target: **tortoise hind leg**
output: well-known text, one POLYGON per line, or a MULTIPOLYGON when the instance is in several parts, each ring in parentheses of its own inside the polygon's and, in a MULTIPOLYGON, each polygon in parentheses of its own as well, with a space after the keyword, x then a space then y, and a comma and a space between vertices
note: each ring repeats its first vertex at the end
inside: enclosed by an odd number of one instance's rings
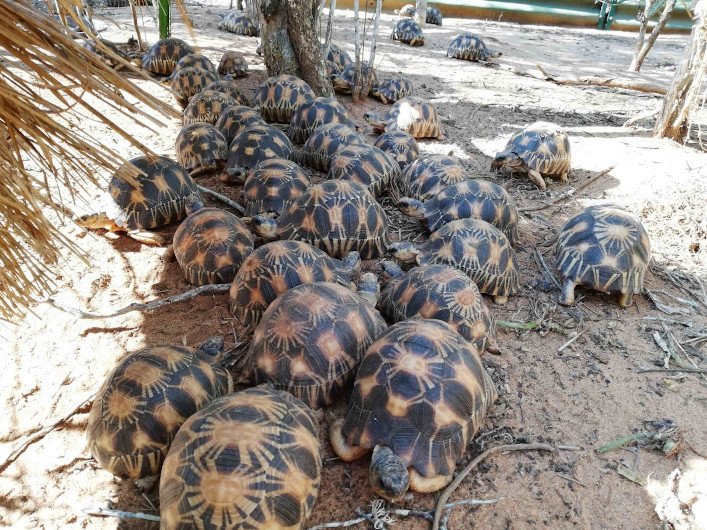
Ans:
POLYGON ((342 430, 344 419, 338 419, 331 424, 329 432, 330 434, 330 441, 335 452, 343 461, 353 461, 358 459, 365 455, 370 450, 359 446, 352 446, 347 443, 343 435, 342 430))
POLYGON ((528 175, 529 179, 541 190, 546 190, 547 186, 541 174, 537 171, 533 169, 528 169, 528 175))
POLYGON ((619 298, 619 304, 620 306, 625 308, 631 306, 633 302, 633 293, 622 293, 619 298))
POLYGON ((128 236, 137 241, 144 244, 158 246, 162 245, 166 242, 163 237, 157 234, 144 230, 132 230, 127 232, 128 236))
POLYGON ((409 471, 410 483, 410 489, 420 493, 429 493, 439 491, 451 482, 454 476, 450 475, 436 475, 428 478, 421 475, 414 469, 410 467, 409 471))
POLYGON ((563 305, 573 305, 575 300, 574 294, 575 282, 569 279, 565 279, 563 284, 562 295, 560 296, 559 303, 563 305))

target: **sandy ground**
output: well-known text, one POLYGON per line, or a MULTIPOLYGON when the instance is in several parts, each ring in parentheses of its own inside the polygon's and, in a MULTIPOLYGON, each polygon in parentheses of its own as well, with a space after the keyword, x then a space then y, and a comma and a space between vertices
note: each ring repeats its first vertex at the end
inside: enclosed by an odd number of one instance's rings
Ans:
MULTIPOLYGON (((533 331, 498 330, 503 354, 484 359, 499 388, 500 398, 486 425, 472 444, 461 466, 486 447, 502 443, 540 441, 576 448, 552 454, 520 453, 497 456, 481 465, 461 486, 452 498, 500 499, 492 506, 454 508, 449 528, 662 528, 655 506, 677 528, 707 528, 707 458, 707 394, 704 375, 666 372, 638 373, 639 368, 661 366, 665 355, 654 335, 674 349, 671 335, 698 366, 707 367, 705 341, 690 340, 707 332, 707 300, 685 278, 694 274, 707 281, 707 153, 649 137, 650 120, 622 129, 625 119, 660 105, 660 96, 624 90, 568 86, 514 74, 510 69, 541 64, 547 71, 619 76, 631 58, 633 35, 453 19, 428 29, 425 48, 413 49, 387 40, 393 18, 385 15, 376 62, 380 77, 403 75, 413 80, 417 94, 431 99, 447 120, 445 142, 422 142, 423 152, 451 153, 462 159, 471 176, 487 177, 507 187, 521 207, 540 206, 602 172, 592 184, 552 206, 529 212, 522 218, 518 255, 523 274, 522 291, 503 307, 488 304, 497 320, 537 323, 533 331), (556 304, 558 290, 537 263, 536 250, 551 267, 554 261, 553 235, 566 219, 588 204, 617 202, 643 220, 651 238, 654 260, 645 285, 664 302, 683 311, 672 315, 661 312, 643 295, 625 311, 609 296, 579 290, 579 303, 571 309, 556 304), (546 193, 535 189, 526 179, 491 174, 488 160, 517 127, 539 119, 557 122, 571 133, 574 169, 569 184, 552 184, 546 193), (680 450, 671 457, 648 447, 629 447, 599 455, 597 447, 645 427, 645 420, 670 419, 679 427, 680 450), (504 54, 496 68, 445 58, 446 44, 461 28, 478 32, 504 54), (619 474, 637 476, 641 485, 619 474)), ((156 514, 157 490, 141 496, 130 483, 122 483, 103 470, 83 451, 87 407, 79 407, 94 394, 115 362, 131 350, 161 342, 194 344, 214 334, 223 334, 232 345, 235 333, 224 295, 201 298, 150 313, 134 313, 111 319, 81 320, 42 302, 22 322, 4 327, 1 398, 7 409, 0 421, 0 526, 19 528, 157 528, 154 523, 87 516, 83 510, 102 507, 156 514), (43 427, 79 408, 72 418, 31 445, 10 465, 1 462, 43 427)), ((87 264, 70 254, 57 269, 57 301, 100 312, 188 289, 176 264, 162 260, 163 249, 145 247, 125 237, 90 233, 70 224, 65 232, 87 252, 87 264)), ((341 464, 322 435, 326 460, 320 497, 309 523, 348 519, 374 499, 367 485, 367 461, 341 464)), ((258 39, 238 37, 215 29, 221 6, 200 4, 191 8, 201 49, 216 62, 225 48, 245 53, 253 71, 242 87, 250 90, 266 77, 262 60, 254 53, 258 39)), ((662 37, 644 65, 643 81, 667 85, 681 54, 685 37, 662 37)), ((156 131, 133 130, 154 151, 172 156, 179 123, 175 118, 156 131)), ((131 35, 129 9, 98 9, 98 14, 111 21, 106 38, 123 43, 131 35)), ((350 12, 341 12, 336 20, 335 40, 351 51, 350 12)), ((405 507, 431 508, 436 496, 415 494, 403 502, 405 507)), ((98 207, 100 193, 97 189, 71 208, 79 213, 98 207)), ((342 98, 354 117, 385 106, 372 100, 357 106, 342 98)), ((238 192, 207 176, 202 183, 237 198, 238 192)), ((398 519, 398 528, 427 528, 424 519, 398 519)), ((164 88, 138 80, 161 99, 172 100, 164 88)), ((99 124, 85 121, 80 125, 96 135, 106 134, 99 124)), ((113 144, 127 156, 137 155, 118 138, 113 144)), ((175 24, 174 35, 186 36, 183 25, 175 24)), ((401 216, 388 207, 391 216, 399 225, 401 216)), ((154 42, 156 33, 148 29, 146 40, 154 42)))

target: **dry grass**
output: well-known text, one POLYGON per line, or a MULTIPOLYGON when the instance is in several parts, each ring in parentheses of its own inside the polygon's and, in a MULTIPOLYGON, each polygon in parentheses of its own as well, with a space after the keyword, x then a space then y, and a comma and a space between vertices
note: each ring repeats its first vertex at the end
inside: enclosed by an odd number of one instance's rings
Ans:
MULTIPOLYGON (((175 113, 171 107, 147 94, 106 66, 97 55, 81 47, 52 19, 32 9, 26 2, 6 0, 0 4, 0 220, 2 227, 0 234, 0 316, 10 320, 22 315, 32 302, 46 293, 52 283, 49 267, 58 260, 62 247, 78 251, 61 233, 48 214, 55 211, 60 217, 64 215, 63 200, 59 190, 68 190, 69 195, 95 180, 96 171, 100 169, 112 172, 125 161, 109 145, 82 133, 78 120, 90 117, 99 121, 143 151, 150 153, 117 123, 109 119, 90 102, 100 102, 120 112, 126 119, 148 125, 162 124, 139 108, 140 104, 167 116, 175 113)), ((65 17, 71 16, 86 33, 91 32, 74 13, 74 8, 82 8, 81 0, 56 0, 65 17)), ((123 177, 131 180, 132 175, 125 173, 123 177)), ((134 70, 133 66, 123 61, 125 66, 134 70)))

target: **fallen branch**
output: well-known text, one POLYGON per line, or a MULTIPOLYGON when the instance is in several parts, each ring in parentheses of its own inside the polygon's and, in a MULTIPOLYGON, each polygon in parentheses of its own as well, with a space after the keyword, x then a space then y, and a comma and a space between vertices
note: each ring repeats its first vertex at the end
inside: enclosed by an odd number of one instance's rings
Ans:
POLYGON ((151 311, 170 304, 186 301, 201 295, 210 294, 220 294, 230 291, 231 284, 208 284, 185 292, 170 296, 166 298, 153 300, 145 303, 132 303, 112 313, 105 314, 90 312, 64 305, 50 297, 46 301, 51 306, 82 319, 102 319, 120 316, 133 311, 151 311))
POLYGON ((210 196, 215 199, 227 205, 242 215, 245 214, 244 208, 239 204, 225 196, 214 191, 201 185, 197 185, 198 189, 203 193, 210 196))
POLYGON ((681 372, 690 373, 707 374, 707 369, 695 368, 638 368, 637 373, 665 372, 673 373, 677 373, 681 372))
POLYGON ((93 395, 83 401, 70 412, 50 425, 39 430, 31 435, 14 449, 10 454, 0 465, 0 473, 4 472, 7 468, 19 458, 30 446, 39 441, 51 432, 58 428, 93 402, 93 395))
POLYGON ((684 315, 689 315, 693 313, 691 310, 684 308, 673 306, 668 305, 662 302, 654 292, 649 289, 645 289, 645 293, 659 311, 671 315, 679 314, 684 315))
POLYGON ((628 127, 639 121, 653 117, 660 113, 660 109, 655 109, 653 110, 645 111, 634 116, 625 121, 622 126, 624 128, 628 127))
POLYGON ((565 199, 577 194, 593 183, 595 181, 611 172, 615 166, 612 166, 596 174, 576 188, 571 188, 549 201, 540 205, 531 207, 519 208, 518 211, 523 213, 526 212, 538 211, 555 205, 565 199))
POLYGON ((462 471, 449 485, 438 499, 433 521, 432 530, 439 530, 440 526, 440 521, 447 502, 450 497, 469 473, 488 457, 507 451, 530 451, 534 450, 545 451, 556 451, 556 448, 548 444, 540 443, 532 443, 528 444, 514 444, 497 446, 489 449, 480 455, 465 467, 462 471))
POLYGON ((121 519, 137 519, 158 522, 160 521, 160 516, 142 513, 140 512, 131 512, 108 509, 99 508, 95 509, 84 510, 83 513, 87 515, 105 517, 113 517, 121 519))

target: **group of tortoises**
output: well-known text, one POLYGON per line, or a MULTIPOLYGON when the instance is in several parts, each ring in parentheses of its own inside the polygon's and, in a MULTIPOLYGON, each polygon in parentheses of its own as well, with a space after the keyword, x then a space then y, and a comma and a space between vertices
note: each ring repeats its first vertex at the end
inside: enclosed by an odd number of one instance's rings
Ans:
MULTIPOLYGON (((361 126, 335 98, 319 98, 301 78, 285 75, 267 78, 250 97, 240 92, 236 78, 249 70, 239 54, 226 51, 218 67, 183 41, 172 38, 156 42, 142 60, 146 70, 168 77, 185 112, 175 148, 177 159, 139 157, 128 162, 138 175, 131 183, 115 176, 110 183, 105 211, 80 218, 81 226, 122 230, 143 243, 164 243, 152 230, 178 222, 171 249, 189 284, 230 284, 228 309, 240 327, 252 334, 244 370, 236 380, 222 364, 223 339, 212 338, 195 348, 159 344, 131 353, 118 363, 97 394, 88 423, 89 448, 102 467, 145 488, 159 480, 161 528, 301 528, 312 510, 320 488, 323 462, 318 432, 323 409, 347 399, 346 412, 327 422, 334 453, 347 462, 370 454, 369 482, 373 491, 394 503, 411 491, 434 492, 444 488, 498 395, 481 359, 484 352, 500 353, 494 322, 482 294, 501 304, 520 291, 524 276, 515 254, 521 243, 519 211, 506 189, 488 180, 471 177, 458 158, 421 152, 417 139, 443 139, 442 124, 434 105, 395 80, 373 87, 394 103, 384 115, 365 115, 378 137, 369 143, 361 126), (243 187, 241 215, 205 205, 195 178, 216 172, 226 184, 243 187), (396 240, 387 212, 379 200, 388 195, 404 214, 423 223, 431 234, 423 244, 396 240), (234 392, 234 381, 250 387, 234 392)), ((564 281, 561 303, 573 304, 576 284, 621 294, 620 305, 630 305, 632 295, 641 292, 650 252, 647 234, 639 222, 618 208, 593 205, 566 222, 557 239, 557 267, 564 281)), ((525 173, 537 186, 545 188, 544 177, 567 178, 571 163, 568 135, 552 124, 535 123, 515 134, 491 165, 525 173)), ((345 51, 334 45, 327 51, 335 86, 352 85, 345 51)))

